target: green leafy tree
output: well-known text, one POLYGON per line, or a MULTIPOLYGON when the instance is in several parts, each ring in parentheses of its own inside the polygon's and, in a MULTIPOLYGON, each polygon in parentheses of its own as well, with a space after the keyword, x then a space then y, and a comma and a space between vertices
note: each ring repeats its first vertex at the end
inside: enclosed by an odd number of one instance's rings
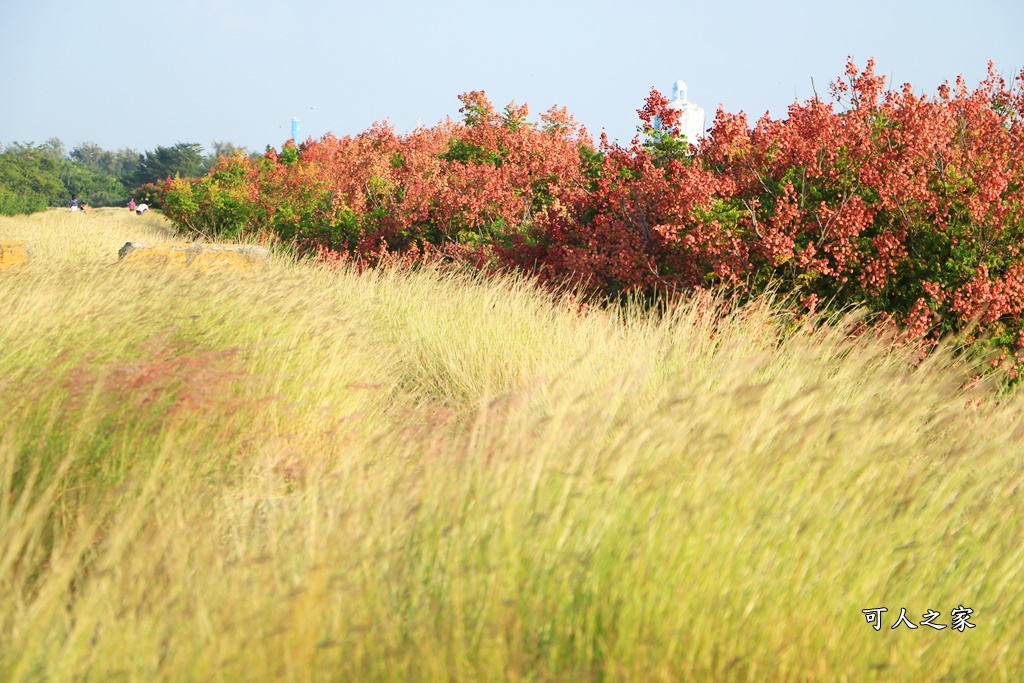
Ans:
POLYGON ((130 189, 135 186, 134 180, 142 155, 131 149, 123 149, 114 151, 106 150, 91 141, 77 145, 69 154, 70 159, 62 162, 61 178, 69 193, 76 194, 93 206, 119 206, 126 203, 131 195, 130 189))
POLYGON ((207 171, 206 161, 202 153, 202 146, 198 143, 186 143, 180 142, 172 147, 158 147, 154 150, 145 152, 134 175, 134 184, 138 186, 150 183, 158 183, 169 177, 179 177, 195 178, 203 176, 207 171))
POLYGON ((133 149, 126 148, 113 151, 105 150, 93 141, 80 144, 73 149, 69 155, 72 160, 84 166, 115 177, 126 186, 131 186, 143 155, 133 149))
POLYGON ((91 206, 120 206, 126 203, 130 197, 130 190, 115 176, 93 167, 65 160, 60 163, 60 177, 68 195, 76 195, 91 206))
POLYGON ((58 161, 66 158, 66 146, 59 138, 51 137, 41 146, 41 153, 46 157, 58 161))
POLYGON ((59 205, 63 200, 65 190, 60 180, 58 162, 45 154, 47 146, 37 146, 31 143, 11 143, 0 156, 0 214, 11 215, 41 211, 50 206, 59 205))

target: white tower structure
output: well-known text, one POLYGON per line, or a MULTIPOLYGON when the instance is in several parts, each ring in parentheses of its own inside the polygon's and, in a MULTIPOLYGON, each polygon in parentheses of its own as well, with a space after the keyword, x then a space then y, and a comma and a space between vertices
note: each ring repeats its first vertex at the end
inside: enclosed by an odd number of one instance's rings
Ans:
POLYGON ((673 87, 672 100, 668 106, 673 109, 680 111, 681 115, 679 128, 681 133, 685 135, 688 143, 696 144, 703 135, 705 128, 705 110, 691 102, 687 98, 687 84, 681 80, 677 80, 673 87))

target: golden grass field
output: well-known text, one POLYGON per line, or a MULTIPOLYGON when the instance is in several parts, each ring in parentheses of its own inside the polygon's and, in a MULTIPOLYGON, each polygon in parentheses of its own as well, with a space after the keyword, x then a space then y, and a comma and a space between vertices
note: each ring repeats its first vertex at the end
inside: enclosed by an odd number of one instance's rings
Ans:
POLYGON ((30 271, 0 273, 0 681, 1018 681, 1024 678, 1024 427, 1021 398, 964 383, 973 370, 941 351, 916 368, 878 340, 849 337, 844 321, 797 324, 766 298, 729 313, 710 297, 679 301, 667 314, 577 308, 514 277, 482 278, 442 271, 339 273, 280 254, 259 274, 134 269, 116 259, 124 242, 171 239, 161 215, 100 208, 83 216, 62 210, 0 220, 0 240, 27 240, 33 249, 30 271), (952 609, 973 609, 962 631, 953 628, 952 609), (861 610, 887 608, 877 631, 861 610), (943 630, 919 624, 930 609, 943 630), (903 607, 911 624, 892 629, 903 607))

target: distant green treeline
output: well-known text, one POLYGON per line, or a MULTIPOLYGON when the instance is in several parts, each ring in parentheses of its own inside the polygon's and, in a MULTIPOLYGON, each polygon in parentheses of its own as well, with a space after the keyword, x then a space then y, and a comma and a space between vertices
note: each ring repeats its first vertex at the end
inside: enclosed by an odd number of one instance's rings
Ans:
POLYGON ((41 211, 51 207, 68 205, 73 195, 90 206, 120 206, 126 204, 140 186, 162 180, 168 176, 197 177, 204 175, 220 156, 230 156, 246 150, 228 142, 212 142, 210 154, 205 153, 202 144, 180 142, 170 147, 159 146, 154 150, 142 152, 131 149, 106 150, 92 142, 79 144, 68 152, 63 142, 56 138, 51 138, 42 144, 16 142, 0 146, 0 215, 11 215, 41 211))

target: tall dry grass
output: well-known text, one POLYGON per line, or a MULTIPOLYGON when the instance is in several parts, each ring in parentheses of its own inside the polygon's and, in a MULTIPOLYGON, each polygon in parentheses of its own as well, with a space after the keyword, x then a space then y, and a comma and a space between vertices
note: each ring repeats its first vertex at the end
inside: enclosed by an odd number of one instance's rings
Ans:
POLYGON ((0 239, 29 239, 35 260, 29 273, 0 273, 0 680, 116 680, 217 681, 322 680, 1018 680, 1022 670, 1022 436, 1020 400, 963 386, 970 369, 941 352, 917 368, 876 341, 850 338, 841 322, 798 325, 765 299, 730 313, 713 297, 682 301, 667 314, 579 310, 514 278, 482 280, 440 271, 337 273, 280 258, 267 274, 245 277, 135 272, 116 265, 118 243, 158 236, 165 228, 154 214, 142 224, 126 212, 89 214, 89 224, 63 212, 0 221, 0 239), (891 627, 903 606, 915 625, 932 609, 947 629, 891 627), (951 609, 971 607, 976 628, 951 629, 951 609), (874 630, 860 610, 887 606, 882 630, 874 630))

